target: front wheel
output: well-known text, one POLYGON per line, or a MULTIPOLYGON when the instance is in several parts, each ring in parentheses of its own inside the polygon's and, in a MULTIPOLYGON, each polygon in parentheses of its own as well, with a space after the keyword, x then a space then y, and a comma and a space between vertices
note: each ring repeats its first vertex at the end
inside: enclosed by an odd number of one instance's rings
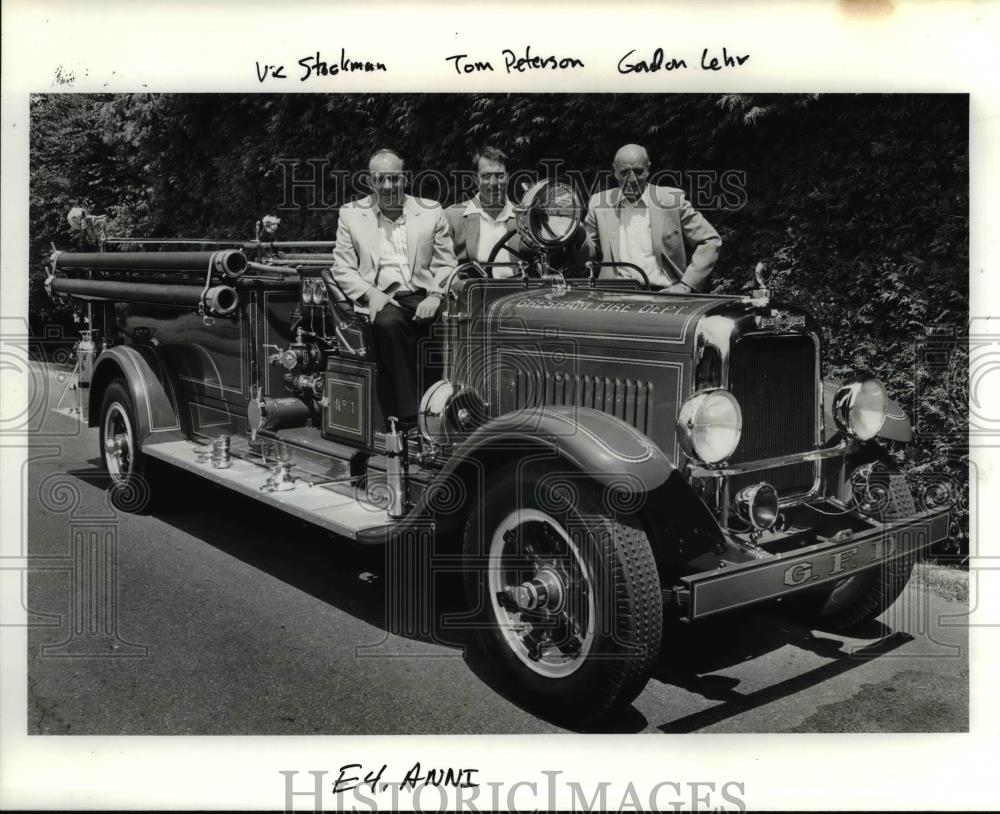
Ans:
POLYGON ((831 587, 819 588, 803 600, 810 613, 811 620, 818 628, 835 632, 846 631, 874 620, 888 609, 902 593, 909 581, 916 561, 915 556, 904 556, 879 566, 835 582, 831 587))
POLYGON ((577 492, 570 475, 520 473, 512 467, 497 478, 468 517, 463 539, 467 597, 477 616, 477 652, 515 700, 550 720, 582 727, 631 702, 643 690, 659 651, 662 629, 662 601, 656 566, 646 534, 632 518, 619 516, 590 484, 577 492))

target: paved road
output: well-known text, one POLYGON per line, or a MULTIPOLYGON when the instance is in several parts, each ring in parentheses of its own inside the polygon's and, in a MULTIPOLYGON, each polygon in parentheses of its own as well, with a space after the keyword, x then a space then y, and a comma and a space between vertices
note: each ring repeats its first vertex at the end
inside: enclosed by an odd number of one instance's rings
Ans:
MULTIPOLYGON (((510 703, 469 668, 455 634, 422 632, 419 624, 387 608, 385 566, 379 553, 365 553, 266 507, 206 485, 191 474, 159 471, 164 505, 151 515, 118 514, 109 509, 98 463, 96 434, 65 415, 46 414, 29 469, 29 541, 33 562, 53 568, 29 575, 29 732, 49 734, 255 734, 526 733, 563 731, 510 703), (98 540, 114 559, 118 606, 110 608, 88 591, 72 591, 100 579, 99 563, 71 557, 74 537, 98 540)), ((851 637, 811 631, 773 609, 668 630, 655 677, 630 710, 608 726, 616 732, 961 731, 968 729, 967 631, 961 625, 966 606, 926 568, 883 619, 851 637)), ((444 582, 436 593, 438 611, 459 611, 453 583, 444 582)))

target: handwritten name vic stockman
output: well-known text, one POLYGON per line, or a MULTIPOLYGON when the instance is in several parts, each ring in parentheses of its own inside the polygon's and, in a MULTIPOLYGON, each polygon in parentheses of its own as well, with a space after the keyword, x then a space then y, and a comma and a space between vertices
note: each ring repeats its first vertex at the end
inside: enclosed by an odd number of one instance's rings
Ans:
MULTIPOLYGON (((384 62, 368 59, 359 59, 347 53, 346 48, 340 48, 339 60, 327 61, 319 50, 298 60, 297 64, 300 69, 298 76, 300 83, 316 77, 336 76, 341 74, 383 72, 388 72, 388 67, 384 62)), ((273 64, 256 61, 256 73, 258 81, 262 83, 268 80, 284 80, 289 78, 284 64, 273 64)))

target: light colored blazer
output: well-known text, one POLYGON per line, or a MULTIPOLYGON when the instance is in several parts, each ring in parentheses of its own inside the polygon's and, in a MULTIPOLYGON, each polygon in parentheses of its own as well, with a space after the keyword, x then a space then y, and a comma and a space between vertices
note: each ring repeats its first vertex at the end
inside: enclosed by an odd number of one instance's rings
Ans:
MULTIPOLYGON (((649 210, 653 251, 659 253, 661 266, 671 280, 683 282, 697 290, 704 284, 715 265, 722 242, 720 236, 704 217, 693 208, 680 189, 662 186, 647 185, 643 197, 649 210)), ((620 188, 614 187, 594 195, 590 198, 585 224, 591 256, 600 256, 603 261, 620 260, 620 225, 618 205, 623 198, 620 188)))
MULTIPOLYGON (((456 258, 459 263, 465 263, 476 259, 479 245, 481 220, 478 211, 469 208, 469 200, 451 205, 444 211, 451 230, 456 258)), ((508 241, 508 246, 516 251, 520 250, 520 238, 517 234, 508 241)), ((515 221, 512 216, 507 222, 507 229, 514 228, 515 221)))
MULTIPOLYGON (((378 212, 373 198, 368 196, 340 207, 333 267, 333 276, 349 297, 356 301, 362 298, 373 284, 383 290, 392 280, 378 280, 380 245, 378 230, 378 212)), ((406 195, 403 210, 405 216, 407 252, 414 287, 422 288, 431 293, 443 294, 443 284, 457 266, 448 224, 440 204, 430 200, 406 195)))

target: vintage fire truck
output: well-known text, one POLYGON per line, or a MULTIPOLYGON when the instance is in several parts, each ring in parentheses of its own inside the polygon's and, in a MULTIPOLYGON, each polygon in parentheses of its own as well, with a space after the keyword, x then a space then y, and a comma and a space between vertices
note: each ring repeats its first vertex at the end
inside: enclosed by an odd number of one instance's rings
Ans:
POLYGON ((639 271, 592 263, 574 277, 554 260, 580 230, 583 202, 571 187, 541 180, 523 198, 515 217, 522 247, 515 262, 460 265, 450 280, 437 340, 444 377, 425 385, 416 429, 401 428, 379 408, 374 385, 380 360, 373 355, 368 316, 341 292, 331 272, 333 243, 278 242, 273 217, 258 222, 256 238, 245 242, 122 239, 104 241, 100 253, 53 253, 47 287, 52 296, 90 304, 98 347, 89 387, 89 423, 99 428, 100 453, 121 503, 138 502, 150 458, 169 463, 361 544, 415 547, 460 561, 475 646, 517 701, 557 721, 587 724, 630 702, 644 687, 663 644, 663 619, 672 616, 692 622, 757 603, 787 598, 816 625, 847 627, 874 618, 900 595, 919 552, 948 535, 950 495, 945 487, 915 488, 895 467, 881 440, 911 441, 910 423, 878 381, 861 373, 836 382, 822 376, 820 331, 808 312, 773 301, 762 272, 751 295, 667 294, 651 290, 639 271))

